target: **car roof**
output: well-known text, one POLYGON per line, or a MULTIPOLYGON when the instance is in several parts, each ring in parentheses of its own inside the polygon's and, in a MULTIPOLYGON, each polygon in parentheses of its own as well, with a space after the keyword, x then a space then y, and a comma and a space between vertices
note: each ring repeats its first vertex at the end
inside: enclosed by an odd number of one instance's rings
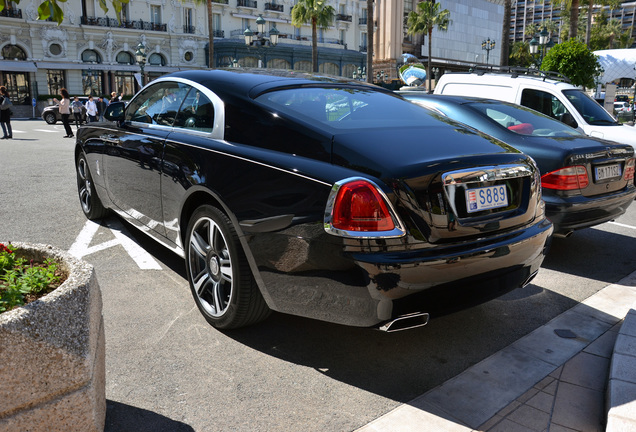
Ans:
POLYGON ((460 81, 465 84, 478 83, 482 83, 486 82, 502 86, 504 83, 514 85, 525 83, 540 88, 556 88, 560 90, 580 89, 570 83, 539 76, 531 75, 526 75, 510 73, 491 73, 459 72, 444 73, 437 81, 441 84, 448 81, 453 82, 460 81))
POLYGON ((509 105, 514 107, 521 108, 521 105, 495 99, 475 97, 471 96, 446 95, 434 94, 429 94, 422 91, 411 91, 408 90, 404 91, 398 91, 397 94, 404 96, 406 95, 411 96, 419 96, 423 99, 445 101, 458 104, 462 104, 472 102, 482 102, 486 101, 492 103, 505 105, 509 105))
POLYGON ((221 68, 212 70, 194 70, 177 72, 161 77, 166 80, 172 77, 185 79, 200 83, 214 91, 227 91, 232 88, 232 93, 247 95, 253 98, 259 94, 277 88, 322 85, 334 85, 357 86, 366 88, 371 87, 379 91, 391 92, 381 87, 350 79, 326 74, 310 73, 302 71, 250 68, 221 68))

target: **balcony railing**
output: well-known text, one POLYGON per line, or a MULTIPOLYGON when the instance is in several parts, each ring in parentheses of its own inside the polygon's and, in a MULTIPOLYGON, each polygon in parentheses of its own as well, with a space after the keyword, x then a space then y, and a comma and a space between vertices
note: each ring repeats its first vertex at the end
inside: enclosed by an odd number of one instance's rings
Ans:
POLYGON ((224 31, 222 30, 214 30, 213 33, 213 37, 222 38, 224 38, 224 31))
POLYGON ((341 14, 337 14, 336 16, 336 20, 339 21, 353 22, 352 21, 352 17, 351 15, 341 14))
POLYGON ((22 13, 21 9, 6 9, 6 8, 1 11, 0 12, 0 16, 12 18, 22 18, 22 13))
POLYGON ((359 47, 359 51, 362 52, 367 52, 367 45, 360 45, 359 47))
POLYGON ((195 32, 195 26, 191 26, 185 25, 183 27, 183 33, 194 34, 195 32))
POLYGON ((253 0, 237 0, 237 7, 245 7, 257 9, 257 1, 253 0))
POLYGON ((366 17, 362 17, 364 18, 359 18, 359 25, 366 25, 368 21, 368 18, 366 17))
POLYGON ((223 4, 225 5, 229 4, 229 0, 212 0, 212 3, 223 4))
POLYGON ((107 27, 129 28, 134 29, 167 32, 167 24, 160 24, 141 20, 129 21, 123 21, 119 22, 116 18, 100 17, 93 17, 81 16, 81 24, 85 25, 89 25, 107 27))
POLYGON ((265 3, 265 10, 276 11, 274 12, 279 12, 283 13, 284 11, 284 5, 280 4, 270 3, 265 3))

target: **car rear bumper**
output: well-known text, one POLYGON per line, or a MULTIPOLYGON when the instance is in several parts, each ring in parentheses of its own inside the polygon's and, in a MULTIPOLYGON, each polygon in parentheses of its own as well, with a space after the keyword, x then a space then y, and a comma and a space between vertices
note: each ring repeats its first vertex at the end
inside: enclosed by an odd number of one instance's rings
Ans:
POLYGON ((525 284, 538 270, 549 248, 552 225, 545 219, 531 226, 484 240, 411 251, 391 252, 348 253, 332 244, 291 235, 271 234, 249 246, 252 251, 261 250, 260 245, 270 248, 264 255, 256 251, 257 281, 270 308, 282 312, 352 326, 370 327, 416 312, 438 315, 472 306, 494 298, 525 284), (291 265, 294 260, 300 265, 291 265))
POLYGON ((543 195, 546 206, 546 216, 554 225, 554 234, 562 234, 575 230, 594 226, 614 219, 622 215, 634 200, 636 196, 636 187, 630 186, 621 191, 600 197, 587 197, 581 196, 564 198, 545 194, 543 195))

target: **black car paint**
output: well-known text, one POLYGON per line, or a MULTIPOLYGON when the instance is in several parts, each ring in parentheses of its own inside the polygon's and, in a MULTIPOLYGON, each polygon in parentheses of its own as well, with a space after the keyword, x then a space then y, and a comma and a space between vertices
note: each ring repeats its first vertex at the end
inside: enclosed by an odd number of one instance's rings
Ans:
POLYGON ((242 135, 258 139, 259 126, 273 135, 261 137, 257 145, 233 142, 226 128, 226 140, 169 128, 145 127, 124 122, 97 124, 79 130, 77 153, 86 153, 98 194, 104 204, 175 252, 183 255, 184 228, 191 213, 202 203, 210 203, 222 209, 234 224, 263 297, 271 309, 348 325, 371 326, 407 313, 419 311, 441 313, 484 301, 522 285, 537 271, 547 251, 552 226, 544 217, 535 177, 520 178, 528 207, 499 213, 488 223, 479 223, 489 215, 467 219, 450 230, 449 213, 441 199, 441 175, 444 170, 481 166, 520 164, 534 169, 527 157, 496 140, 456 124, 430 120, 437 126, 398 130, 379 130, 337 135, 315 125, 292 120, 251 102, 254 96, 286 86, 315 86, 325 83, 354 89, 362 85, 325 78, 318 79, 279 77, 241 72, 181 72, 171 76, 199 83, 216 93, 225 103, 226 127, 237 132, 243 114, 255 122, 243 124, 242 135), (328 235, 323 226, 325 204, 334 182, 362 175, 380 185, 408 227, 408 234, 401 238, 379 239, 352 239, 328 235), (284 136, 292 136, 309 144, 292 148, 284 136), (434 210, 432 216, 408 203, 415 201, 434 210), (410 162, 404 166, 403 155, 408 153, 410 162), (423 135, 431 141, 419 144, 423 135))
MULTIPOLYGON (((475 102, 499 105, 512 105, 505 102, 468 97, 441 95, 424 95, 420 92, 405 91, 399 93, 407 99, 424 101, 436 110, 451 118, 466 124, 505 142, 531 156, 537 164, 542 174, 551 172, 562 167, 591 162, 601 164, 614 158, 623 162, 633 156, 634 152, 631 146, 591 137, 581 134, 568 137, 547 137, 518 134, 505 128, 473 108, 471 104, 475 102)), ((601 182, 594 190, 595 195, 574 193, 543 189, 543 198, 546 203, 546 215, 554 225, 554 232, 559 234, 596 225, 617 218, 625 212, 636 196, 636 188, 631 184, 625 185, 618 182, 601 182)), ((518 108, 528 112, 529 108, 517 106, 518 108)))

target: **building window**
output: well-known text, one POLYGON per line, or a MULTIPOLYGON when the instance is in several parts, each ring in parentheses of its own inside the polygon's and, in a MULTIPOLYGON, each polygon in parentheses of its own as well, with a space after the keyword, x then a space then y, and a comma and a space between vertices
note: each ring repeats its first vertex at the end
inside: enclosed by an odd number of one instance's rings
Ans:
POLYGON ((184 33, 188 33, 191 34, 195 33, 194 21, 193 16, 193 9, 189 8, 185 8, 184 11, 184 33))
POLYGON ((151 22, 158 25, 162 23, 161 16, 161 6, 157 5, 151 5, 151 22))
POLYGON ((53 95, 58 95, 59 89, 66 87, 65 83, 64 72, 63 70, 58 70, 48 69, 47 72, 47 82, 48 94, 53 95))
POLYGON ((115 84, 116 90, 115 90, 118 94, 131 95, 135 94, 134 79, 134 73, 126 71, 124 72, 120 71, 115 73, 115 84))
POLYGON ((164 66, 166 65, 166 61, 164 57, 160 54, 156 53, 152 53, 154 54, 151 54, 148 60, 148 64, 150 65, 157 66, 164 66))
POLYGON ((27 58, 26 53, 21 48, 16 45, 5 45, 2 49, 1 54, 3 59, 10 60, 26 60, 27 58))
POLYGON ((62 54, 62 47, 60 44, 56 43, 52 43, 49 47, 49 51, 51 55, 56 56, 62 54))
POLYGON ((123 51, 119 53, 118 53, 116 57, 116 62, 119 64, 133 65, 135 62, 132 55, 127 52, 123 51))
POLYGON ((221 22, 221 15, 219 14, 213 14, 213 29, 215 33, 215 36, 219 34, 221 34, 222 27, 221 22))
POLYGON ((82 70, 82 80, 83 94, 89 96, 91 95, 96 96, 102 94, 102 72, 100 71, 90 69, 82 70))
POLYGON ((123 22, 129 22, 130 20, 129 6, 128 3, 120 3, 121 5, 121 10, 120 14, 122 23, 123 22))
POLYGON ((184 55, 184 59, 186 62, 190 62, 194 60, 194 53, 191 51, 186 51, 184 55))
POLYGON ((101 56, 96 51, 92 50, 85 50, 82 54, 81 56, 82 62, 87 63, 101 63, 101 56))

